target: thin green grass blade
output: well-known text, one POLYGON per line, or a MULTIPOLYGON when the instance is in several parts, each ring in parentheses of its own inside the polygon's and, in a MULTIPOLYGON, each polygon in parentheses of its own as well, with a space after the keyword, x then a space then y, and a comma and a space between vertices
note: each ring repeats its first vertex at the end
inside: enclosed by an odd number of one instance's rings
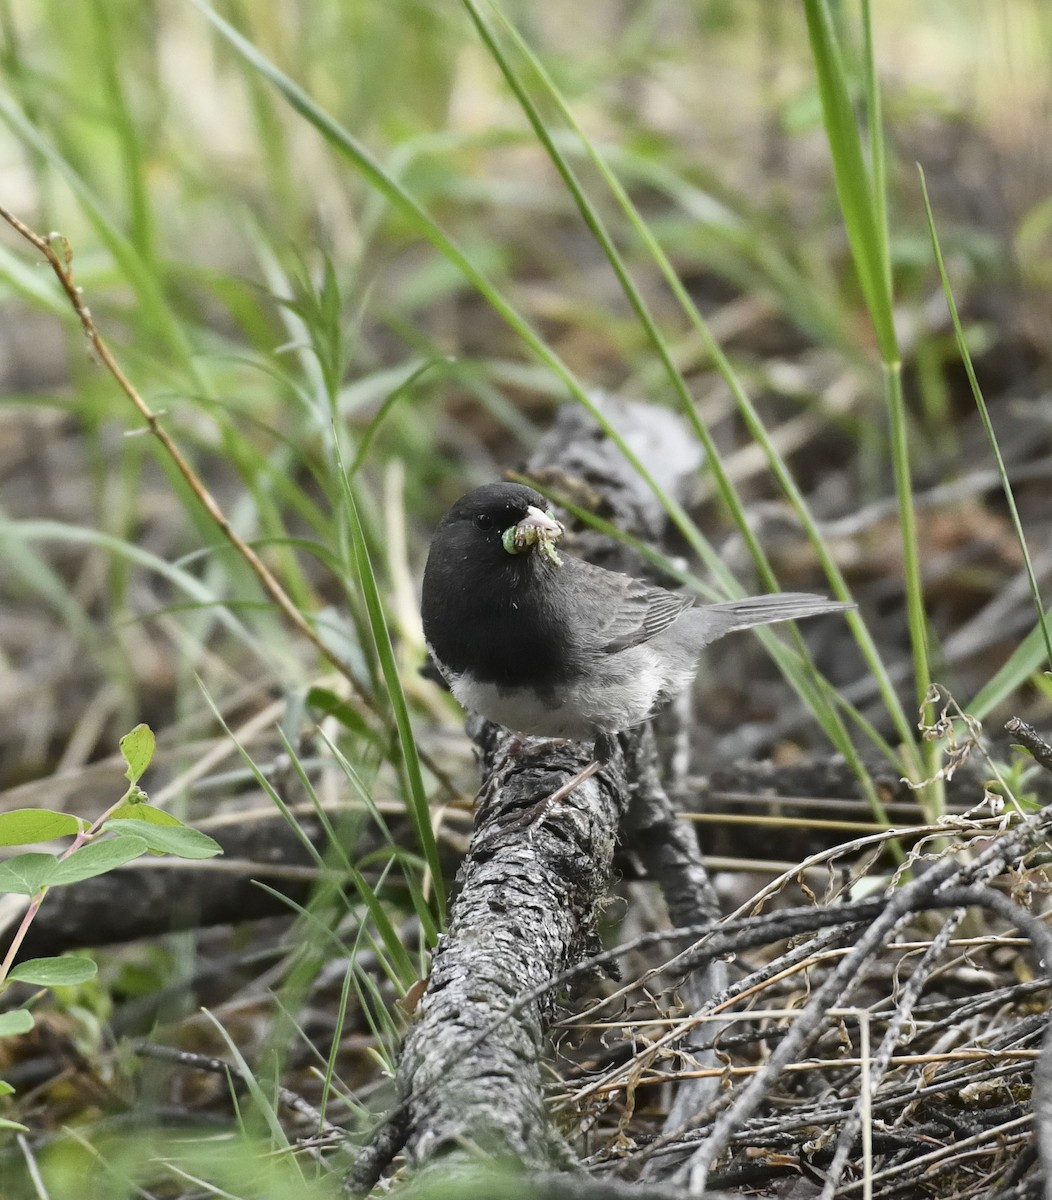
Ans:
MULTIPOLYGON (((291 1152, 291 1145, 285 1132, 275 1106, 261 1085, 236 1044, 223 1025, 208 1009, 202 1009, 204 1015, 212 1024, 222 1040, 226 1044, 241 1078, 254 1102, 257 1113, 263 1118, 275 1147, 291 1152)), ((290 1153, 289 1158, 295 1161, 290 1153)))
MULTIPOLYGON (((346 1025, 353 980, 354 964, 359 950, 361 939, 360 929, 351 948, 333 1023, 333 1030, 328 1053, 325 1058, 321 1094, 318 1107, 322 1120, 325 1120, 329 1102, 337 1076, 337 1062, 342 1044, 346 1025)), ((360 1120, 366 1114, 361 1109, 358 1114, 360 1120)))
POLYGON ((282 72, 204 0, 190 0, 235 50, 282 94, 291 107, 320 132, 393 207, 400 211, 431 244, 451 261, 523 342, 559 379, 575 399, 586 408, 647 486, 651 489, 682 534, 701 557, 711 556, 711 551, 680 505, 672 499, 643 465, 566 364, 451 237, 445 233, 410 192, 357 139, 311 99, 307 93, 282 72))
POLYGON ((873 223, 878 244, 876 255, 883 267, 886 292, 889 298, 893 297, 887 201, 887 169, 883 125, 883 111, 876 67, 876 54, 874 45, 871 0, 862 0, 863 60, 866 90, 866 107, 869 135, 869 159, 872 178, 872 192, 873 223))
MULTIPOLYGON (((279 728, 278 733, 293 770, 327 838, 332 853, 338 861, 338 868, 349 873, 352 865, 346 850, 344 838, 340 837, 330 818, 330 814, 320 800, 311 778, 293 744, 283 728, 279 728)), ((301 841, 310 842, 293 813, 282 800, 279 807, 286 821, 294 824, 295 830, 301 841)), ((372 803, 364 784, 355 775, 354 780, 361 802, 369 807, 372 803)), ((316 861, 322 861, 322 855, 316 855, 316 861)))
MULTIPOLYGON (((843 60, 827 0, 803 0, 834 173, 834 181, 859 280, 874 327, 883 362, 892 364, 900 359, 894 324, 886 237, 882 236, 881 207, 875 202, 864 158, 843 60)), ((876 95, 876 73, 873 69, 868 76, 872 90, 876 95)))
POLYGON ((333 427, 333 444, 342 485, 356 578, 364 596, 372 637, 391 705, 401 750, 400 767, 406 783, 407 808, 417 834, 418 843, 431 871, 439 918, 445 920, 445 886, 411 722, 381 597, 365 541, 365 535, 351 482, 347 475, 339 444, 339 433, 333 427))
MULTIPOLYGON (((387 950, 392 944, 391 935, 378 926, 379 940, 356 909, 350 906, 349 913, 357 918, 358 926, 353 950, 350 955, 334 929, 318 917, 313 900, 309 907, 291 902, 290 906, 298 915, 301 925, 300 947, 313 955, 317 968, 334 956, 347 956, 354 971, 362 971, 356 958, 361 941, 366 941, 375 957, 377 965, 393 986, 398 995, 404 995, 418 977, 396 937, 393 941, 399 952, 396 959, 388 957, 387 950), (329 949, 321 950, 324 943, 329 949)), ((367 914, 372 917, 393 863, 388 863, 378 878, 375 889, 367 887, 372 899, 370 904, 365 892, 361 892, 367 914)), ((381 1002, 379 1017, 388 1042, 396 1039, 395 1022, 386 1002, 381 1002)), ((298 1028, 294 1015, 285 1005, 289 1028, 298 1028)), ((307 995, 309 989, 300 988, 296 1001, 297 1007, 307 995)), ((287 978, 283 988, 289 988, 287 978)))
POLYGON ((248 629, 234 617, 225 600, 197 578, 179 567, 134 544, 100 531, 49 520, 5 520, 0 515, 0 544, 7 539, 26 542, 53 541, 96 546, 140 565, 166 579, 202 607, 210 607, 216 619, 257 654, 266 657, 266 649, 248 629))
POLYGON ((396 1053, 399 1040, 398 1031, 390 1015, 387 1000, 380 991, 371 975, 360 968, 355 963, 353 977, 361 1013, 365 1018, 375 1042, 372 1052, 386 1075, 393 1077, 397 1071, 396 1053))
MULTIPOLYGON (((918 708, 924 709, 931 679, 928 652, 928 629, 923 597, 923 578, 912 489, 912 472, 910 450, 909 421, 902 389, 901 363, 885 364, 885 392, 890 421, 892 461, 900 523, 907 616, 914 667, 915 692, 918 708)), ((934 749, 931 743, 922 743, 922 747, 927 746, 934 749)))
POLYGON ((1033 629, 1016 648, 1005 663, 986 683, 964 708, 966 712, 981 719, 1015 692, 1048 661, 1047 634, 1043 626, 1052 619, 1052 607, 1044 615, 1045 620, 1033 629))
POLYGON ((68 318, 70 311, 69 303, 53 274, 40 271, 37 263, 29 261, 6 246, 0 245, 0 278, 4 278, 11 287, 35 306, 63 319, 68 318))
MULTIPOLYGON (((993 425, 974 367, 946 269, 929 197, 923 168, 917 164, 929 234, 946 301, 953 325, 957 346, 983 427, 988 439, 1022 556, 1026 573, 1038 620, 1037 632, 1044 649, 1046 667, 1052 667, 1052 638, 1047 617, 1017 505, 993 425)), ((992 680, 983 689, 980 696, 989 691, 992 680)))
MULTIPOLYGON (((280 730, 283 744, 290 755, 300 781, 305 788, 323 822, 332 852, 338 857, 339 865, 334 867, 314 844, 282 797, 231 730, 206 689, 202 686, 202 692, 217 721, 235 745, 259 786, 272 801, 319 870, 336 882, 341 872, 351 880, 376 926, 386 954, 377 946, 378 959, 389 971, 391 981, 404 990, 418 977, 416 967, 402 943, 377 893, 350 860, 342 843, 317 797, 307 772, 302 768, 291 744, 280 730)), ((310 911, 287 899, 290 906, 310 920, 310 911)), ((269 889, 275 896, 281 894, 269 889)))
MULTIPOLYGON (((356 892, 360 896, 380 938, 380 945, 374 944, 378 960, 391 981, 403 994, 419 976, 416 967, 401 940, 376 889, 371 886, 360 871, 350 865, 348 873, 356 892)), ((385 871, 394 864, 389 862, 385 871)))
MULTIPOLYGON (((407 856, 403 848, 399 846, 390 828, 372 797, 358 776, 358 772, 340 748, 322 730, 321 734, 334 758, 352 783, 372 821, 380 830, 394 857, 402 868, 404 881, 415 912, 421 923, 423 937, 426 948, 434 945, 440 932, 425 897, 420 878, 426 862, 421 858, 407 856)), ((420 947, 423 955, 425 947, 420 947)))
MULTIPOLYGON (((901 382, 901 356, 895 329, 884 188, 886 173, 869 4, 863 6, 866 88, 869 101, 870 140, 876 183, 871 185, 843 59, 827 0, 805 0, 805 12, 837 193, 855 267, 874 329, 884 370, 884 393, 889 416, 892 458, 901 529, 905 594, 918 708, 924 713, 931 679, 928 652, 928 631, 923 599, 923 583, 912 490, 908 421, 901 382)), ((920 763, 912 763, 914 778, 936 776, 938 748, 933 742, 920 742, 920 763)), ((926 800, 933 809, 941 807, 939 787, 927 788, 926 800)), ((912 732, 905 745, 917 745, 912 732)))
POLYGON ((126 92, 120 72, 122 44, 111 0, 92 0, 90 10, 96 44, 93 58, 101 79, 100 96, 94 98, 106 105, 105 123, 116 134, 121 159, 119 177, 125 188, 131 240, 144 263, 153 266, 158 275, 162 274, 156 254, 156 241, 152 207, 149 198, 147 152, 142 140, 143 127, 126 92))
POLYGON ((411 393, 416 384, 434 368, 455 361, 449 356, 443 356, 420 364, 410 363, 406 377, 390 391, 367 426, 360 436, 354 459, 349 469, 349 474, 352 479, 358 472, 366 458, 377 434, 384 421, 402 399, 411 393))

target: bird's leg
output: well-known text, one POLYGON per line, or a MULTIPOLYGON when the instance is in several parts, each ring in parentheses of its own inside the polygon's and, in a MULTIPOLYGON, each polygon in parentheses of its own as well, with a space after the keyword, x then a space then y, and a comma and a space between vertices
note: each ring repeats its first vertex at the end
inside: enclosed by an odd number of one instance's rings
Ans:
POLYGON ((544 819, 554 806, 562 801, 574 791, 578 786, 597 773, 600 769, 612 756, 616 747, 616 735, 600 733, 595 741, 592 760, 580 771, 548 796, 524 812, 515 823, 532 831, 544 819))
POLYGON ((524 757, 546 754, 552 749, 567 743, 567 739, 557 738, 547 739, 528 746, 525 738, 517 733, 513 733, 500 757, 491 770, 486 781, 476 794, 475 801, 476 806, 484 802, 498 782, 514 763, 524 757))
POLYGON ((515 822, 518 826, 532 830, 536 825, 540 824, 554 806, 563 800, 581 784, 597 772, 602 764, 593 758, 585 767, 552 793, 524 812, 515 822))

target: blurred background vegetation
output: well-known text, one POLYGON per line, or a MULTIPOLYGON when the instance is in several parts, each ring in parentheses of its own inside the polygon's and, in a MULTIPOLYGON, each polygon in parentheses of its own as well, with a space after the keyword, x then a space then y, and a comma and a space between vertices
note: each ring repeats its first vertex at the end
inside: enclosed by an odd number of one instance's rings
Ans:
MULTIPOLYGON (((471 771, 454 707, 416 672, 423 658, 415 591, 430 528, 458 493, 522 463, 560 407, 596 387, 681 410, 687 397, 741 509, 702 471, 684 545, 714 551, 748 590, 773 582, 743 546, 742 527, 756 532, 781 587, 850 588, 873 643, 828 648, 822 666, 849 705, 847 740, 881 748, 906 772, 919 683, 933 676, 975 714, 1047 716, 1049 686, 1022 554, 943 295, 915 164, 923 165, 947 272, 1041 583, 1050 570, 1052 283, 1052 12, 1043 0, 874 5, 871 42, 884 112, 873 141, 864 24, 856 4, 829 5, 876 198, 886 168, 887 246, 902 388, 899 418, 873 307, 859 282, 833 176, 839 148, 803 6, 754 0, 619 0, 466 6, 414 0, 81 0, 0 0, 0 203, 36 229, 68 238, 76 277, 102 335, 243 537, 252 543, 355 678, 351 689, 288 626, 96 361, 47 267, 13 231, 0 235, 0 786, 2 804, 51 803, 60 779, 70 806, 90 817, 120 793, 110 759, 121 732, 147 720, 164 748, 156 786, 179 811, 201 814, 225 791, 259 794, 275 760, 336 764, 312 796, 349 795, 372 824, 410 804, 416 834, 392 836, 364 862, 344 826, 337 839, 358 882, 297 928, 268 981, 280 1004, 253 988, 223 1001, 252 1028, 229 1035, 283 1063, 330 945, 317 927, 370 944, 385 969, 352 970, 356 1079, 342 1078, 339 1122, 354 1125, 359 1088, 398 1039, 389 1004, 424 968, 442 901, 426 806, 446 799, 435 755, 470 794, 471 771), (221 744, 229 771, 203 795, 186 772, 221 744), (667 284, 649 238, 659 244, 725 362, 667 284), (915 562, 903 559, 903 479, 915 505, 915 562), (788 499, 773 461, 786 464, 814 528, 788 499), (620 204, 590 149, 623 185, 635 209, 620 204), (579 174, 580 203, 555 166, 560 155, 579 174), (427 748, 423 768, 408 748, 408 721, 427 748), (244 766, 225 730, 246 727, 244 766), (411 953, 399 952, 395 928, 409 920, 411 953), (766 434, 762 452, 739 390, 766 434), (910 462, 895 459, 895 419, 910 462)), ((105 1022, 128 998, 167 989, 169 1020, 195 1009, 201 945, 187 933, 118 956, 86 995, 63 998, 64 1037, 100 1062, 105 1100, 42 1098, 30 1124, 50 1134, 63 1121, 92 1122, 135 1096, 134 1069, 112 1054, 105 1022)), ((330 1073, 347 1041, 345 1002, 320 1054, 330 1073)), ((54 1137, 55 1171, 84 1169, 71 1139, 54 1137)), ((277 1175, 242 1194, 283 1194, 277 1175)))

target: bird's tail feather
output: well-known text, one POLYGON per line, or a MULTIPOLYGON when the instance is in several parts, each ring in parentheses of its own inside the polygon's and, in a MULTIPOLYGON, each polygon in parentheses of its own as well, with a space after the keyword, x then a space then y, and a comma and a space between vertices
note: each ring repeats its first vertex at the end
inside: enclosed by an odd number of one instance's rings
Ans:
POLYGON ((682 615, 690 621, 696 646, 706 645, 728 633, 758 626, 854 609, 856 604, 839 602, 817 594, 805 593, 775 593, 767 595, 744 598, 696 607, 682 615), (704 640, 696 641, 699 636, 704 640))

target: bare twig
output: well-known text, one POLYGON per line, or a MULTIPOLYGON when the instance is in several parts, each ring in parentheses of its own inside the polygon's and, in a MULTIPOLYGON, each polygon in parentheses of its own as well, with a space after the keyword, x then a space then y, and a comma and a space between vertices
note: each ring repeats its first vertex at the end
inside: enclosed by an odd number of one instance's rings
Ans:
POLYGON ((219 530, 254 573, 264 589, 295 629, 307 639, 323 657, 347 679, 360 703, 369 711, 373 712, 373 704, 346 664, 320 637, 258 554, 234 529, 216 500, 124 371, 97 329, 81 288, 76 284, 72 268, 72 249, 67 239, 57 234, 41 236, 0 204, 0 216, 45 258, 57 277, 95 353, 133 405, 219 530), (56 241, 63 246, 61 257, 55 248, 56 241))
POLYGON ((1052 746, 1036 732, 1034 728, 1017 717, 1012 717, 1004 726, 1005 730, 1014 736, 1030 753, 1037 763, 1047 770, 1052 771, 1052 746))
MULTIPOLYGON (((141 1040, 134 1048, 139 1056, 189 1068, 227 1076, 242 1083, 246 1082, 239 1068, 223 1059, 141 1040)), ((342 1143, 346 1137, 345 1131, 328 1121, 300 1095, 280 1085, 277 1090, 278 1099, 286 1107, 314 1126, 317 1133, 342 1143)))

